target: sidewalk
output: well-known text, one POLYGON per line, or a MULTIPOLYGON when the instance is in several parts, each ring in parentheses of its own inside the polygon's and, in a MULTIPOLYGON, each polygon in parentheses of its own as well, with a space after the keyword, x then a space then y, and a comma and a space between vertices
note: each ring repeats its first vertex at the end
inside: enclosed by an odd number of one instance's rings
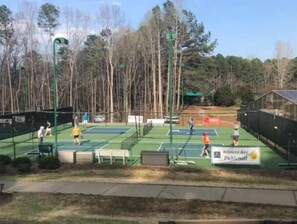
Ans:
POLYGON ((3 192, 45 192, 54 193, 77 194, 112 196, 143 197, 148 197, 172 199, 196 199, 210 201, 235 202, 247 203, 266 204, 297 207, 297 190, 278 190, 256 189, 213 187, 186 186, 176 185, 148 184, 136 184, 114 183, 107 183, 63 182, 22 182, 0 181, 0 183, 4 184, 3 192))

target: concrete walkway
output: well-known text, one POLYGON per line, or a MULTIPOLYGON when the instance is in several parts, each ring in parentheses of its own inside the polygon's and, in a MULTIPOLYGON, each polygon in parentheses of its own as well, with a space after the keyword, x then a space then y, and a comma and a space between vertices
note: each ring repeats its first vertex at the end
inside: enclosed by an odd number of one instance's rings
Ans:
POLYGON ((112 196, 143 197, 148 197, 172 199, 197 199, 209 201, 238 202, 246 203, 267 204, 286 206, 292 206, 297 207, 297 190, 276 190, 254 189, 214 187, 185 186, 177 185, 151 184, 136 184, 114 183, 106 183, 62 182, 22 182, 0 181, 0 183, 4 184, 3 192, 45 192, 54 193, 77 194, 112 196))

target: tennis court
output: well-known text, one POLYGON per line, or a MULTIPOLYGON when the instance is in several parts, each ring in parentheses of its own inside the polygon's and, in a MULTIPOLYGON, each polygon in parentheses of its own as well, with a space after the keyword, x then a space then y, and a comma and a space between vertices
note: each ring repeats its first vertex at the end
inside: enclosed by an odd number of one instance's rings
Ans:
MULTIPOLYGON (((206 129, 200 128, 202 129, 194 129, 192 134, 191 135, 201 136, 205 132, 210 136, 218 136, 218 134, 216 130, 214 129, 206 129)), ((190 129, 173 129, 172 131, 172 135, 178 135, 182 136, 186 135, 190 135, 190 133, 189 130, 190 129)), ((168 137, 170 134, 170 130, 168 130, 167 135, 168 137)))

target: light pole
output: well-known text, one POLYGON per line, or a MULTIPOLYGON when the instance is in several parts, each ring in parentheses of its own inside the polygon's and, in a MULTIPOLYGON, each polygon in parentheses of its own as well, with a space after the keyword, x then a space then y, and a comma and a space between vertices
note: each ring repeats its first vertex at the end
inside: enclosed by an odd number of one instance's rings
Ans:
POLYGON ((127 113, 128 109, 127 98, 127 78, 125 72, 124 74, 125 64, 121 64, 120 63, 119 68, 124 77, 124 86, 123 84, 124 89, 123 87, 124 93, 124 110, 125 122, 127 126, 127 113))
POLYGON ((170 31, 166 33, 166 40, 168 41, 169 53, 169 59, 168 63, 169 73, 169 103, 170 121, 170 146, 172 149, 172 103, 173 99, 172 86, 172 73, 173 67, 172 60, 173 46, 172 48, 173 42, 176 38, 176 33, 170 31))
POLYGON ((54 113, 54 123, 55 141, 55 153, 56 155, 58 151, 57 138, 57 92, 56 69, 56 44, 60 45, 62 44, 64 45, 68 45, 68 41, 66 38, 62 37, 55 37, 53 41, 53 79, 53 87, 54 97, 53 101, 54 113))
POLYGON ((185 63, 181 63, 180 65, 181 71, 181 79, 182 83, 181 81, 182 87, 182 91, 181 89, 182 95, 181 93, 182 97, 182 125, 184 121, 183 117, 184 103, 184 81, 183 68, 185 67, 185 63))

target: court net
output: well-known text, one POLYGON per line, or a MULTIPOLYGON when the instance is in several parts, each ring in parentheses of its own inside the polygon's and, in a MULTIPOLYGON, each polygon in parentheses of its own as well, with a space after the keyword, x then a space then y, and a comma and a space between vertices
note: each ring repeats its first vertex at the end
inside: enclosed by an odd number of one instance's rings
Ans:
POLYGON ((121 149, 126 149, 131 150, 135 144, 139 141, 139 135, 137 130, 136 132, 131 135, 127 138, 121 142, 121 149))

